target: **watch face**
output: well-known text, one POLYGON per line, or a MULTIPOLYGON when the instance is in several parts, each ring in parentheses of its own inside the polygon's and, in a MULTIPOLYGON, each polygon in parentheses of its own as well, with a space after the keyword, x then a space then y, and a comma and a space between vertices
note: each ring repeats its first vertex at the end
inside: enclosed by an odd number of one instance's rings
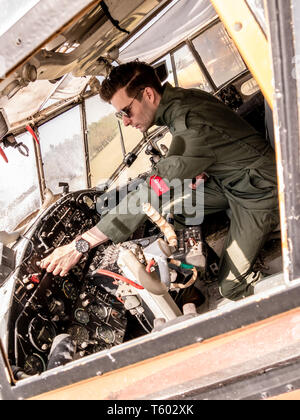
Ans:
POLYGON ((89 251, 90 247, 89 243, 86 240, 82 239, 78 239, 80 240, 76 241, 76 250, 81 253, 85 253, 89 251))

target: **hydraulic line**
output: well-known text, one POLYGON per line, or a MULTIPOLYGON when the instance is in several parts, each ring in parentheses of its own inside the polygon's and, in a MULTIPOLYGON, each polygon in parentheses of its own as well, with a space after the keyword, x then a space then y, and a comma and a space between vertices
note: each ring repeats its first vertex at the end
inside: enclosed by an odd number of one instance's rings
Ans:
POLYGON ((107 270, 99 269, 96 272, 99 274, 119 280, 124 282, 140 290, 144 290, 144 287, 121 275, 107 270))

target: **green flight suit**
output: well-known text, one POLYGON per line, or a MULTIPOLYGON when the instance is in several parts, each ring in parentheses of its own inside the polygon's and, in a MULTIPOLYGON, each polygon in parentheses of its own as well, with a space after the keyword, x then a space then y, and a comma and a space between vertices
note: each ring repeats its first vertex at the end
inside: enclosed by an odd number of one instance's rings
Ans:
MULTIPOLYGON (((168 126, 173 137, 167 157, 157 164, 154 174, 169 180, 178 179, 182 181, 193 178, 205 171, 210 176, 204 187, 204 214, 212 214, 230 208, 232 213, 229 233, 223 251, 219 276, 219 287, 221 295, 234 301, 253 294, 253 283, 259 279, 259 273, 253 273, 252 268, 258 253, 269 235, 279 223, 277 195, 276 169, 274 153, 269 144, 247 123, 234 112, 211 94, 195 89, 174 88, 166 83, 161 101, 156 113, 154 124, 161 126, 168 126)), ((118 214, 114 211, 107 214, 97 225, 102 232, 115 242, 125 241, 147 217, 142 213, 134 211, 136 205, 148 201, 153 192, 149 185, 149 177, 136 191, 129 193, 127 203, 128 213, 118 214), (134 214, 129 214, 132 209, 134 214)))

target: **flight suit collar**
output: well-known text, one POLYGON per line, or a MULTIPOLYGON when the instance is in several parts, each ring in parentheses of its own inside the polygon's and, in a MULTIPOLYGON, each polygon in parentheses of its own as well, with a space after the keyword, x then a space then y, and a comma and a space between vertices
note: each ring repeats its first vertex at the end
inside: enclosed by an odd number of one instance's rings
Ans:
POLYGON ((156 112, 153 124, 159 126, 169 125, 171 121, 171 110, 172 104, 173 106, 172 100, 174 97, 174 93, 175 89, 172 86, 172 85, 167 82, 164 86, 164 89, 161 101, 156 112))

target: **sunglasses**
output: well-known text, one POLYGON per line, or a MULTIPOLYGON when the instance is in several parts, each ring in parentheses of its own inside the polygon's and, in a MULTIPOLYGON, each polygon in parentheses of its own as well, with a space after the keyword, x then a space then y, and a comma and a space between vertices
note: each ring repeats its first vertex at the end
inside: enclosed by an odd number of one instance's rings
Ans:
POLYGON ((144 89, 140 89, 142 90, 139 90, 129 105, 125 107, 119 111, 115 113, 115 115, 117 118, 122 120, 123 117, 131 118, 131 108, 133 103, 137 98, 139 94, 143 91, 144 91, 144 89))

